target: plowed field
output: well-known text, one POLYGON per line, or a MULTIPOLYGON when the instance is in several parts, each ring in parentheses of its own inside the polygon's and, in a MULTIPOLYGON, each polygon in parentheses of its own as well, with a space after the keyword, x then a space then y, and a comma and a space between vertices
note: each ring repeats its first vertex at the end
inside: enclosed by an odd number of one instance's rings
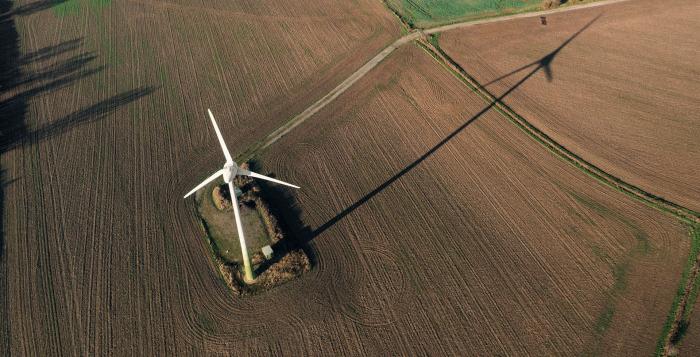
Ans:
POLYGON ((313 254, 314 269, 296 280, 255 297, 233 297, 213 265, 193 201, 180 198, 224 160, 205 115, 211 106, 233 153, 238 153, 317 100, 399 36, 395 20, 379 1, 277 1, 229 2, 80 0, 0 2, 0 167, 2 171, 0 246, 0 354, 51 356, 58 355, 397 355, 434 354, 509 355, 646 354, 653 352, 676 293, 689 245, 686 228, 673 219, 593 180, 557 158, 493 111, 474 117, 486 104, 413 44, 399 49, 332 103, 271 146, 263 158, 264 170, 303 186, 294 198, 280 195, 278 204, 292 205, 283 222, 313 254))
MULTIPOLYGON (((196 175, 220 167, 223 159, 205 111, 210 106, 217 116, 232 152, 236 153, 319 98, 400 35, 398 23, 380 3, 373 1, 346 2, 280 1, 231 2, 95 1, 0 1, 0 6, 0 111, 3 182, 0 252, 0 354, 51 356, 58 355, 176 355, 234 351, 230 342, 245 340, 251 351, 287 343, 301 327, 299 320, 283 314, 274 320, 260 320, 252 305, 234 301, 211 264, 207 246, 194 214, 194 203, 180 199, 200 178, 196 175), (271 344, 255 341, 279 330, 288 336, 271 344)), ((271 314, 289 302, 279 297, 260 306, 271 314)))
MULTIPOLYGON (((299 229, 317 250, 319 267, 307 284, 331 283, 328 297, 319 297, 362 328, 364 346, 397 339, 399 346, 387 344, 385 353, 403 347, 416 351, 446 354, 468 351, 476 355, 572 355, 588 352, 611 354, 652 354, 674 297, 690 244, 686 229, 670 218, 596 182, 548 152, 492 110, 473 118, 486 104, 416 47, 410 46, 401 49, 348 92, 298 129, 276 143, 264 159, 268 169, 301 185, 297 200, 303 215, 299 229)), ((334 332, 325 332, 328 339, 338 339, 334 332)))
POLYGON ((700 148, 697 144, 700 133, 700 125, 697 114, 700 92, 698 56, 700 23, 697 14, 700 8, 696 0, 677 0, 666 2, 642 0, 548 16, 548 26, 541 26, 538 17, 445 32, 440 39, 441 47, 467 71, 497 96, 529 72, 530 67, 500 79, 523 66, 538 61, 598 14, 604 14, 551 61, 551 82, 542 70, 504 100, 512 108, 567 148, 608 172, 649 192, 696 210, 700 210, 700 188, 697 184, 700 167, 700 148))

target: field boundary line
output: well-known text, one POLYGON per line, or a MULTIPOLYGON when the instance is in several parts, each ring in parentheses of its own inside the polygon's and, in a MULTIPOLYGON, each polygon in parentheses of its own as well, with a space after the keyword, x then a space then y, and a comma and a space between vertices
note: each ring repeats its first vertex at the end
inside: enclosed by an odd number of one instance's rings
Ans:
POLYGON ((577 5, 574 4, 549 10, 535 11, 502 16, 483 19, 452 23, 435 27, 426 28, 422 30, 425 34, 434 34, 446 31, 484 24, 493 23, 540 16, 560 13, 591 8, 618 3, 626 2, 631 0, 601 0, 585 4, 577 5))
MULTIPOLYGON (((251 145, 236 157, 237 161, 246 161, 253 158, 258 154, 315 114, 337 98, 399 47, 425 36, 459 28, 489 23, 501 22, 544 15, 583 9, 623 2, 631 0, 601 0, 589 4, 575 5, 549 10, 530 12, 485 19, 470 20, 428 29, 413 29, 407 34, 399 38, 385 48, 354 72, 328 93, 270 133, 261 140, 251 145)), ((397 17, 403 28, 411 28, 400 15, 388 7, 391 12, 397 17)))
POLYGON ((646 191, 607 172, 571 151, 562 145, 518 114, 514 110, 497 98, 472 77, 458 64, 443 51, 424 40, 420 40, 416 43, 438 62, 464 83, 470 89, 488 103, 493 103, 493 108, 550 151, 592 177, 606 185, 637 199, 650 206, 672 215, 688 224, 700 223, 700 213, 646 191))
POLYGON ((557 157, 570 164, 602 184, 618 191, 648 206, 658 210, 678 219, 689 227, 690 233, 691 246, 672 305, 657 342, 655 356, 669 356, 676 347, 675 345, 683 336, 682 324, 688 323, 692 312, 692 307, 697 298, 700 286, 700 213, 659 197, 606 172, 567 149, 518 114, 511 108, 495 97, 441 49, 423 39, 416 41, 418 46, 424 50, 442 66, 459 79, 471 90, 478 95, 504 117, 540 144, 557 157))
POLYGON ((689 324, 695 302, 698 296, 700 285, 700 224, 690 225, 691 246, 686 265, 682 273, 676 296, 663 327, 662 332, 657 342, 657 347, 655 352, 655 356, 671 356, 684 336, 685 330, 689 324))

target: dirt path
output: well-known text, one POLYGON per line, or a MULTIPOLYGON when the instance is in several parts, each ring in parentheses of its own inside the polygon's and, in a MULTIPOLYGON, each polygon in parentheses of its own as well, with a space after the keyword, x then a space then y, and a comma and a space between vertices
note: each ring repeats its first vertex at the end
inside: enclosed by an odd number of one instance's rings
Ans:
POLYGON ((511 15, 494 18, 463 22, 440 26, 423 30, 424 33, 429 34, 433 34, 455 29, 474 26, 482 24, 500 22, 524 18, 535 17, 552 14, 596 7, 628 1, 630 0, 608 0, 606 1, 601 1, 580 5, 570 6, 548 10, 511 15))
POLYGON ((454 29, 482 24, 507 21, 556 13, 589 8, 622 2, 630 0, 605 0, 587 4, 567 7, 550 10, 519 14, 488 19, 468 21, 422 30, 416 30, 400 38, 383 50, 323 97, 260 141, 250 147, 237 157, 238 161, 246 161, 271 145, 333 101, 395 50, 399 47, 422 37, 426 34, 433 34, 454 29))
POLYGON ((400 38, 383 50, 337 86, 326 95, 286 123, 271 133, 262 141, 255 144, 238 157, 238 161, 245 161, 252 157, 260 151, 268 147, 330 103, 349 88, 389 55, 397 48, 422 36, 421 32, 414 32, 400 38))
MULTIPOLYGON (((663 211, 670 213, 683 221, 697 224, 700 220, 700 213, 654 195, 611 175, 565 148, 506 106, 477 83, 457 66, 451 59, 443 57, 439 50, 432 48, 429 43, 423 42, 423 47, 434 54, 437 60, 455 72, 486 100, 491 101, 498 111, 553 153, 575 166, 588 175, 603 183, 652 206, 663 211)), ((423 30, 416 30, 400 38, 383 50, 326 95, 286 123, 271 133, 264 139, 251 147, 238 158, 242 161, 249 159, 268 147, 329 104, 365 75, 400 46, 413 41, 422 39, 426 35, 434 34, 450 30, 478 25, 546 15, 563 12, 596 7, 623 2, 629 0, 605 0, 589 4, 482 20, 462 22, 423 30)), ((683 307, 677 311, 673 320, 673 329, 665 339, 664 353, 668 353, 670 338, 674 335, 682 315, 683 307)), ((690 294, 686 292, 681 298, 681 305, 685 306, 690 294)), ((696 273, 700 262, 699 257, 692 269, 696 273)))

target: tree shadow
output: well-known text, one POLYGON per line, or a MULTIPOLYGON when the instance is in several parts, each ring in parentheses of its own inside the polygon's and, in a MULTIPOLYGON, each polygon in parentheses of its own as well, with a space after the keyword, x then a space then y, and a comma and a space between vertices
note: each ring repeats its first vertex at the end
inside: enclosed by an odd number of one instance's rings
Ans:
POLYGON ((0 5, 0 21, 17 16, 27 16, 45 10, 62 3, 66 2, 68 0, 40 0, 12 8, 12 5, 10 1, 3 1, 4 3, 9 4, 9 6, 5 5, 0 5))
MULTIPOLYGON (((116 95, 57 119, 37 128, 27 127, 26 118, 29 100, 33 97, 65 87, 103 70, 104 66, 89 68, 96 57, 89 53, 80 53, 62 61, 57 61, 58 56, 69 55, 81 48, 82 39, 78 38, 53 45, 21 55, 20 37, 15 24, 16 16, 27 16, 47 9, 64 1, 63 0, 37 1, 14 8, 11 0, 0 0, 0 156, 14 148, 26 144, 31 144, 68 131, 82 124, 99 120, 120 107, 152 93, 155 89, 151 87, 142 87, 116 95), (24 73, 23 66, 30 64, 39 65, 54 62, 35 72, 24 73)), ((0 167, 0 341, 10 341, 10 317, 11 302, 8 296, 8 247, 5 240, 4 214, 6 194, 5 187, 13 181, 7 181, 5 168, 0 167)), ((3 345, 0 355, 9 355, 11 351, 8 343, 3 345)))
MULTIPOLYGON (((57 56, 67 55, 80 49, 83 40, 79 38, 59 43, 22 55, 20 45, 20 37, 15 24, 15 16, 26 16, 49 8, 64 1, 39 1, 13 8, 12 0, 0 0, 0 156, 17 146, 36 143, 53 136, 62 134, 80 125, 102 119, 108 114, 122 106, 137 100, 153 92, 155 87, 141 87, 118 94, 36 128, 30 128, 26 122, 27 111, 29 100, 33 97, 69 86, 80 80, 104 70, 104 66, 90 67, 96 56, 89 53, 81 53, 70 56, 67 60, 56 61, 57 56), (51 63, 36 71, 26 73, 22 66, 32 63, 37 64, 52 60, 57 63, 51 63)), ((0 221, 0 264, 4 264, 7 250, 4 240, 4 227, 0 221)), ((0 219, 4 212, 4 190, 0 186, 0 219)))
MULTIPOLYGON (((431 156, 467 127, 502 101, 505 97, 511 93, 541 69, 543 69, 548 77, 551 76, 551 67, 552 62, 559 52, 575 38, 595 22, 602 15, 598 15, 570 37, 554 50, 539 60, 518 69, 508 74, 509 75, 513 74, 532 66, 536 66, 530 72, 498 97, 477 113, 454 130, 425 153, 398 172, 383 183, 346 208, 328 221, 314 230, 308 235, 304 244, 306 244, 367 202, 416 167, 421 163, 431 156)), ((452 63, 456 66, 463 70, 458 64, 452 63)))
POLYGON ((82 44, 82 38, 79 38, 62 42, 56 45, 52 45, 25 54, 19 59, 19 63, 23 65, 33 62, 40 62, 60 55, 67 52, 74 51, 80 48, 82 44))

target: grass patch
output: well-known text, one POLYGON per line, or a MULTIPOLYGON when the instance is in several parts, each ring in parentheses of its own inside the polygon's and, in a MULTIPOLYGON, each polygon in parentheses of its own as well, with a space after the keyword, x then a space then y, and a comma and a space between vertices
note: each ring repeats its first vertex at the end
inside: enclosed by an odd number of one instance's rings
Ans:
POLYGON ((422 28, 462 21, 488 17, 492 17, 521 12, 537 10, 541 8, 541 0, 388 0, 387 5, 393 9, 403 21, 411 27, 418 27, 422 28))
MULTIPOLYGON (((428 28, 455 23, 522 13, 542 10, 546 8, 541 0, 385 0, 386 5, 400 20, 411 28, 428 28)), ((570 0, 561 2, 561 6, 569 6, 577 4, 594 2, 600 0, 570 0)))
POLYGON ((619 212, 611 209, 602 204, 582 195, 566 190, 565 191, 578 202, 600 216, 607 219, 613 219, 625 225, 631 230, 636 243, 618 262, 614 262, 610 256, 601 247, 593 246, 592 248, 594 255, 607 263, 612 274, 613 278, 613 283, 606 293, 607 296, 603 305, 603 310, 596 319, 594 326, 595 339, 588 352, 595 354, 601 353, 599 344, 608 328, 610 327, 615 314, 615 307, 618 302, 618 298, 624 293, 627 287, 628 279, 628 273, 632 263, 640 255, 647 255, 651 249, 648 239, 648 235, 635 224, 619 212))
MULTIPOLYGON (((686 288, 691 272, 695 265, 697 257, 700 252, 700 224, 690 225, 691 247, 685 267, 670 311, 668 315, 660 336, 658 340, 655 355, 660 356, 664 355, 666 342, 672 332, 672 329, 683 298, 686 297, 686 288)), ((700 283, 700 274, 697 274, 689 292, 685 304, 686 308, 679 322, 679 328, 673 336, 671 336, 672 342, 680 342, 687 328, 688 320, 692 311, 692 306, 696 301, 698 293, 698 286, 700 283)))
POLYGON ((197 321, 198 319, 198 324, 206 331, 210 333, 214 333, 216 332, 216 328, 215 323, 208 314, 204 313, 199 313, 198 316, 197 321))
POLYGON ((112 0, 68 0, 56 5, 52 8, 54 15, 60 17, 64 17, 72 15, 78 15, 82 12, 87 9, 92 10, 100 10, 105 7, 111 5, 112 0))
MULTIPOLYGON (((226 263, 242 263, 242 256, 233 211, 229 210, 219 211, 214 204, 212 196, 213 189, 221 183, 215 181, 207 186, 197 193, 197 208, 200 215, 205 223, 207 232, 211 240, 211 244, 216 254, 226 263)), ((266 232, 264 224, 260 215, 254 207, 248 207, 244 204, 240 211, 247 245, 249 253, 252 254, 260 250, 263 246, 270 245, 271 241, 266 232)))

